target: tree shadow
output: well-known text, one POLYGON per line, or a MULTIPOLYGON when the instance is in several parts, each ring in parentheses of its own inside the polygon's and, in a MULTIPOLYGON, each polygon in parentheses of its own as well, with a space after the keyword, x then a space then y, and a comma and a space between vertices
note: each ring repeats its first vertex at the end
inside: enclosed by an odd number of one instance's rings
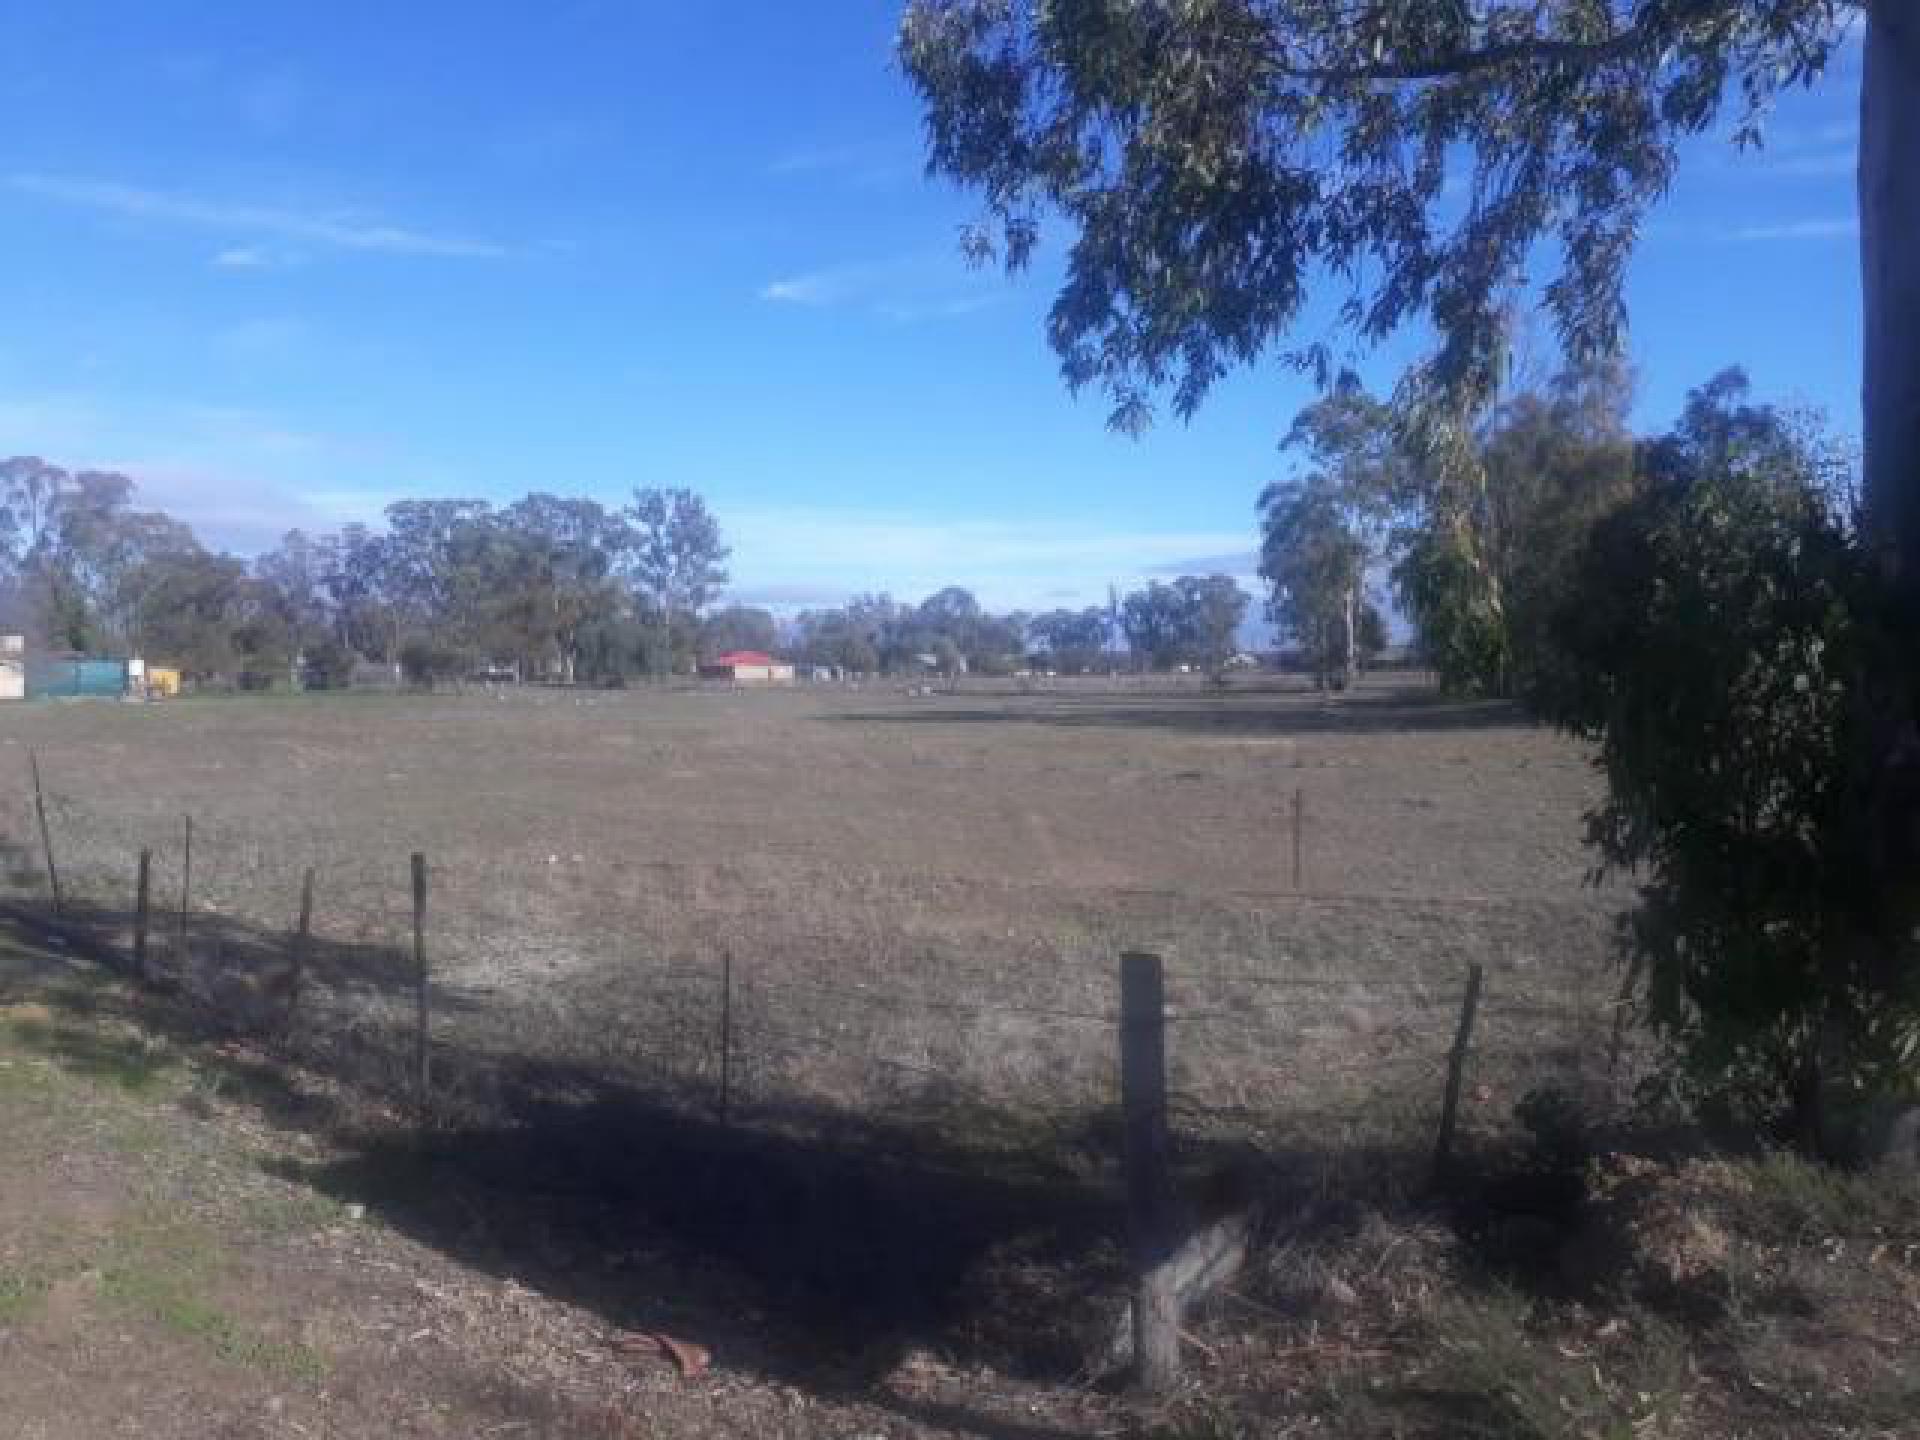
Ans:
MULTIPOLYGON (((588 1059, 529 1055, 508 1040, 492 1046, 453 1026, 432 1048, 435 1084, 450 1096, 421 1127, 411 1123, 405 1027, 367 1026, 352 1044, 319 1036, 290 1046, 229 1043, 233 1018, 211 1014, 201 990, 85 985, 71 974, 42 988, 49 1010, 122 1013, 168 1043, 196 1046, 194 1070, 285 1127, 326 1137, 328 1159, 273 1161, 272 1173, 364 1207, 387 1226, 481 1273, 587 1310, 612 1330, 663 1332, 710 1346, 725 1368, 894 1411, 905 1422, 962 1429, 990 1440, 1055 1440, 1069 1432, 995 1413, 958 1392, 903 1396, 886 1382, 915 1351, 1044 1383, 1086 1382, 1099 1372, 1127 1290, 1117 1127, 1104 1109, 1051 1115, 1042 1123, 1008 1110, 946 1102, 921 1112, 876 1111, 797 1099, 748 1105, 724 1122, 701 1097, 588 1059)), ((1196 1193, 1233 1171, 1234 1204, 1252 1196, 1291 1218, 1290 1233, 1334 1237, 1366 1207, 1432 1218, 1434 1199, 1405 1178, 1425 1171, 1425 1144, 1359 1155, 1341 1139, 1254 1154, 1224 1140, 1185 1133, 1179 1157, 1196 1193), (1315 1193, 1329 1175, 1372 1175, 1364 1195, 1315 1193)), ((1506 1171, 1491 1163, 1441 1199, 1486 1283, 1556 1289, 1558 1278, 1509 1246, 1498 1212, 1549 1214, 1558 1245, 1582 1198, 1498 1190, 1506 1171)), ((140 1077, 138 1049, 65 1038, 59 1022, 46 1029, 48 1055, 109 1078, 140 1077)), ((118 942, 82 932, 83 917, 67 917, 68 955, 127 971, 118 942)), ((348 956, 315 983, 394 982, 348 956)), ((0 950, 0 985, 15 994, 14 956, 0 950)), ((275 937, 249 937, 265 954, 275 937)))
MULTIPOLYGON (((728 1125, 651 1096, 602 1084, 592 1099, 527 1109, 504 1123, 363 1137, 346 1159, 282 1168, 287 1177, 368 1206, 402 1232, 483 1271, 589 1308, 619 1329, 676 1333, 714 1345, 729 1362, 823 1390, 865 1390, 915 1345, 967 1348, 969 1281, 996 1247, 1018 1241, 1030 1260, 1082 1277, 1121 1232, 1113 1190, 1060 1174, 1021 1173, 940 1137, 830 1111, 728 1125)), ((1047 1327, 1045 1316, 998 1317, 1002 1332, 1047 1327)))
POLYGON ((1535 722, 1512 701, 1448 699, 1423 686, 1375 686, 1332 697, 1287 690, 1232 690, 1187 693, 1116 690, 980 693, 974 704, 941 704, 826 714, 818 718, 825 724, 961 726, 1033 725, 1072 728, 1162 729, 1207 735, 1241 737, 1394 733, 1443 733, 1532 728, 1535 722))
MULTIPOLYGON (((249 1032, 272 1028, 283 1019, 294 997, 295 945, 292 934, 227 915, 197 910, 182 921, 177 912, 155 910, 149 918, 144 982, 158 989, 196 996, 210 1016, 224 1017, 232 1029, 249 1032)), ((410 996, 418 986, 413 958, 392 944, 310 936, 298 948, 301 990, 347 999, 410 996)), ((117 906, 69 896, 57 914, 19 901, 0 901, 0 917, 30 928, 97 964, 134 979, 133 938, 136 918, 132 905, 117 906)), ((435 1009, 462 1010, 477 1003, 469 996, 436 992, 435 1009)))
MULTIPOLYGON (((127 1019, 170 1047, 194 1046, 195 1090, 182 1104, 213 1088, 290 1128, 326 1137, 328 1159, 272 1161, 272 1173, 366 1208, 384 1224, 478 1271, 586 1309, 614 1330, 661 1331, 711 1346, 727 1368, 897 1411, 904 1420, 963 1428, 993 1440, 1052 1440, 1060 1432, 977 1408, 964 1394, 902 1396, 883 1383, 916 1350, 1040 1383, 1087 1382, 1105 1367, 1126 1292, 1125 1228, 1116 1127, 1103 1109, 1034 1116, 949 1102, 917 1112, 880 1112, 797 1099, 751 1105, 724 1122, 708 1105, 594 1063, 503 1053, 450 1033, 433 1048, 435 1084, 487 1103, 453 1103, 416 1128, 406 1101, 405 1033, 371 1032, 387 1064, 335 1045, 299 1045, 294 1067, 271 1045, 233 1044, 229 1021, 209 1017, 199 996, 178 990, 101 985, 72 970, 39 987, 45 1007, 74 1019, 127 1019)), ((1198 1209, 1236 1171, 1235 1204, 1252 1194, 1274 1202, 1329 1168, 1328 1156, 1263 1154, 1255 1174, 1244 1148, 1188 1132, 1177 1155, 1198 1209)), ((49 1041, 50 1056, 110 1076, 131 1064, 130 1051, 49 1041)), ((113 946, 76 939, 67 954, 126 970, 113 946)), ((14 994, 16 955, 0 949, 0 981, 14 994)), ((1405 1170, 1410 1157, 1394 1154, 1379 1163, 1405 1170)))

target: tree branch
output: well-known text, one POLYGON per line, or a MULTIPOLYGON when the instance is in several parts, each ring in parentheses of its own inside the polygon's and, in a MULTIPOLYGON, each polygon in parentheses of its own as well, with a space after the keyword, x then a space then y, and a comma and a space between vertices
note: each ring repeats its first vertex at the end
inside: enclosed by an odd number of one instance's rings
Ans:
POLYGON ((1679 30, 1729 8, 1729 0, 1681 0, 1670 9, 1654 5, 1633 24, 1602 39, 1587 41, 1557 40, 1540 35, 1422 58, 1358 66, 1296 66, 1281 56, 1272 71, 1282 78, 1334 84, 1374 81, 1413 81, 1458 76, 1520 64, 1548 64, 1589 70, 1669 41, 1679 30))

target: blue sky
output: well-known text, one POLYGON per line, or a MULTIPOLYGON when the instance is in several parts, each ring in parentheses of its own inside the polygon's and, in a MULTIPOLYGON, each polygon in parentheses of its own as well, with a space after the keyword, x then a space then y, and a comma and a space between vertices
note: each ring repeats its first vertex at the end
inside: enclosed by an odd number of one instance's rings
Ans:
MULTIPOLYGON (((1280 369, 1235 376, 1188 426, 1165 421, 1140 442, 1109 435, 1100 397, 1069 398, 1042 335, 1057 260, 1016 281, 967 270, 955 248, 969 199, 921 176, 916 107, 889 57, 898 0, 806 4, 466 3, 175 6, 0 0, 0 450, 133 473, 147 501, 190 519, 210 542, 252 552, 294 524, 322 529, 420 494, 508 499, 535 488, 619 501, 636 485, 689 485, 708 496, 734 546, 735 597, 789 607, 882 588, 909 598, 957 581, 1000 607, 1087 603, 1154 574, 1215 567, 1252 549, 1255 496, 1283 467, 1274 445, 1307 390, 1280 369)), ((1852 174, 1858 47, 1821 90, 1783 103, 1761 157, 1702 144, 1647 231, 1630 289, 1643 424, 1665 423, 1690 385, 1739 360, 1766 395, 1824 406, 1842 431, 1857 429, 1859 324, 1852 174)), ((1382 384, 1419 348, 1412 335, 1362 368, 1382 384)))

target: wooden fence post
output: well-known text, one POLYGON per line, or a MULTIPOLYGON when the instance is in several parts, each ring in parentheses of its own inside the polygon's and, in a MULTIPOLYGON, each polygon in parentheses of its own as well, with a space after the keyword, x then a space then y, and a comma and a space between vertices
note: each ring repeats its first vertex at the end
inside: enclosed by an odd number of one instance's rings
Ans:
POLYGON ((425 944, 425 923, 427 888, 427 868, 424 854, 416 851, 411 858, 412 879, 414 955, 416 975, 416 1017, 415 1062, 416 1098, 421 1118, 427 1115, 430 1074, 428 1035, 429 1020, 428 965, 425 944))
POLYGON ((722 952, 722 984, 720 1022, 720 1050, 719 1117, 723 1125, 728 1122, 730 1114, 732 1067, 732 947, 725 947, 722 952))
POLYGON ((311 930, 315 872, 311 866, 304 872, 297 926, 290 948, 290 970, 287 1003, 282 1025, 282 1036, 290 1039, 295 1024, 304 978, 304 971, 311 930))
POLYGON ((1435 1184, 1444 1183, 1451 1168, 1453 1140, 1456 1126, 1458 1104, 1484 977, 1483 965, 1477 962, 1471 965, 1455 1039, 1449 1060, 1448 1073, 1434 1159, 1433 1178, 1435 1184))
POLYGON ((1297 894, 1303 890, 1303 851, 1304 797, 1302 788, 1296 787, 1292 801, 1292 884, 1297 894))
POLYGON ((55 860, 36 751, 28 750, 32 776, 36 811, 55 914, 60 915, 64 913, 62 892, 55 860))
POLYGON ((150 907, 151 850, 144 848, 139 852, 134 929, 133 952, 134 976, 143 984, 148 978, 148 942, 150 907))
POLYGON ((1166 1268, 1177 1240, 1166 1101, 1163 968, 1159 955, 1130 951, 1121 957, 1121 1070, 1126 1186, 1134 1279, 1132 1323, 1137 1381, 1148 1390, 1163 1390, 1174 1380, 1179 1368, 1179 1303, 1166 1268))

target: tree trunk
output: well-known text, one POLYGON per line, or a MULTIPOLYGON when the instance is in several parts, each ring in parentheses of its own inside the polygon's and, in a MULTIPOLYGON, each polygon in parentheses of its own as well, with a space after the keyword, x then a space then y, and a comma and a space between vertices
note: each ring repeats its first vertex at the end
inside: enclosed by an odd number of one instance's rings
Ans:
POLYGON ((1873 539, 1904 593, 1920 590, 1920 242, 1920 48, 1920 11, 1911 0, 1872 0, 1866 29, 1858 179, 1864 311, 1863 399, 1864 497, 1873 539))
POLYGON ((1343 689, 1351 689, 1357 679, 1357 599, 1359 584, 1357 580, 1347 586, 1344 603, 1344 654, 1342 658, 1343 689))

